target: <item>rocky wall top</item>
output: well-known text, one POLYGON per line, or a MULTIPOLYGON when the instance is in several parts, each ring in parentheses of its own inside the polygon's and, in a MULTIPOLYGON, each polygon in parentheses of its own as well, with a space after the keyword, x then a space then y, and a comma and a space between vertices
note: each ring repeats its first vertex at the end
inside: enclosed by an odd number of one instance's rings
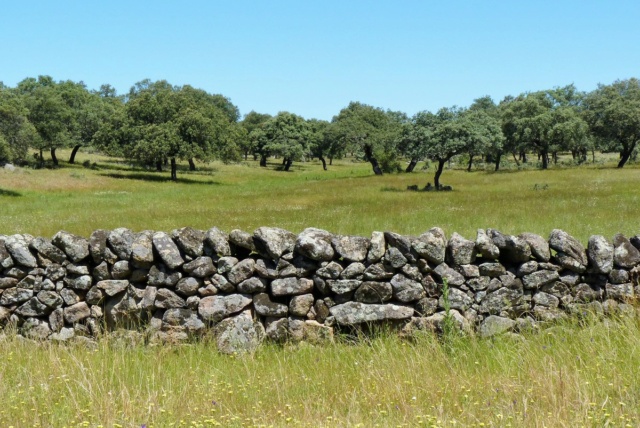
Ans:
POLYGON ((439 330, 446 315, 452 317, 461 329, 486 335, 537 327, 538 323, 566 317, 569 313, 635 311, 629 303, 639 294, 640 235, 628 239, 619 233, 611 241, 602 236, 591 236, 587 248, 563 230, 553 230, 547 240, 535 234, 505 235, 494 229, 479 229, 474 241, 453 233, 448 239, 441 228, 433 228, 419 236, 405 236, 391 232, 373 232, 370 237, 338 235, 311 227, 297 235, 279 228, 261 227, 251 234, 237 229, 226 233, 214 227, 206 231, 186 227, 169 233, 148 231, 136 233, 128 229, 96 230, 88 239, 62 231, 50 239, 24 234, 0 237, 0 326, 14 326, 20 334, 33 338, 59 340, 90 337, 121 327, 143 332, 151 340, 182 340, 194 335, 214 334, 221 352, 235 352, 254 349, 261 340, 330 340, 334 329, 379 322, 391 323, 407 334, 418 329, 439 330))

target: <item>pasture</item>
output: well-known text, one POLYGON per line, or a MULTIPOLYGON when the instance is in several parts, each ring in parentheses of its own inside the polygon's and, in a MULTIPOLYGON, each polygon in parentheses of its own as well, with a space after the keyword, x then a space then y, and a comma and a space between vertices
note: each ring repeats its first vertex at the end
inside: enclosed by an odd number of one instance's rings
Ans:
MULTIPOLYGON (((574 320, 541 332, 486 340, 452 336, 442 340, 427 334, 409 342, 383 331, 371 337, 357 339, 338 337, 334 345, 263 346, 253 355, 234 358, 218 355, 207 340, 178 346, 152 347, 109 336, 95 346, 38 344, 0 332, 0 426, 179 427, 240 426, 401 426, 540 426, 639 426, 640 420, 640 324, 637 319, 574 320)), ((288 173, 258 167, 252 160, 240 165, 209 164, 192 173, 180 169, 177 183, 170 182, 168 174, 134 169, 120 161, 82 152, 78 161, 88 160, 95 168, 65 165, 58 169, 0 171, 0 234, 26 233, 50 237, 60 229, 86 236, 96 228, 120 228, 166 230, 183 227, 255 230, 258 226, 277 226, 298 232, 310 225, 336 233, 368 235, 374 230, 389 230, 404 234, 418 234, 436 225, 474 240, 476 228, 494 228, 506 233, 534 232, 546 237, 553 228, 561 228, 585 243, 591 234, 611 236, 620 231, 630 237, 639 233, 640 168, 635 164, 616 170, 610 162, 568 168, 509 170, 498 172, 446 170, 441 180, 454 188, 453 192, 408 192, 406 186, 432 182, 433 171, 375 177, 367 164, 342 159, 324 171, 317 162, 295 163, 288 173)))

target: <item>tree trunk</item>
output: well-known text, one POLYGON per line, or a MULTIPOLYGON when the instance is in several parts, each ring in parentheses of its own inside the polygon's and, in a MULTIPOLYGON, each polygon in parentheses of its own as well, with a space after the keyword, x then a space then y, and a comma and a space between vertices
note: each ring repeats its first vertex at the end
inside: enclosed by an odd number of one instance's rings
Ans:
POLYGON ((78 145, 74 146, 74 147, 70 156, 69 160, 69 164, 74 164, 76 155, 81 146, 79 143, 78 145))
POLYGON ((188 161, 189 165, 189 169, 190 171, 194 171, 196 170, 196 166, 192 158, 189 158, 188 161))
POLYGON ((629 159, 631 155, 631 151, 625 151, 621 152, 620 160, 617 166, 617 168, 623 168, 626 163, 629 159))
POLYGON ((554 165, 556 165, 558 160, 557 152, 554 151, 552 154, 552 158, 554 163, 554 165))
POLYGON ((327 165, 324 157, 322 156, 320 156, 318 157, 320 161, 321 161, 323 166, 323 170, 327 171, 327 165))
POLYGON ((592 149, 592 163, 595 163, 595 149, 592 149))
POLYGON ((39 158, 38 164, 41 169, 44 165, 43 150, 42 148, 41 148, 40 147, 39 158))
POLYGON ((546 150, 542 150, 540 153, 540 154, 542 161, 542 169, 548 169, 548 154, 546 150))
POLYGON ((417 159, 413 158, 412 158, 405 171, 407 173, 412 173, 418 161, 417 159))
POLYGON ((293 160, 289 158, 286 158, 285 160, 284 167, 284 171, 289 171, 292 164, 293 160))
POLYGON ((167 166, 168 164, 168 158, 164 158, 164 165, 167 166))
POLYGON ((438 190, 440 189, 440 182, 439 180, 441 175, 443 171, 444 166, 446 162, 446 160, 439 160, 438 162, 438 166, 434 177, 434 181, 435 189, 438 190))
POLYGON ((374 171, 375 175, 383 175, 382 171, 379 166, 377 159, 373 156, 372 149, 369 145, 365 145, 364 149, 365 153, 365 159, 369 161, 371 163, 373 171, 374 171))
POLYGON ((262 167, 266 167, 267 165, 267 159, 266 155, 261 155, 260 160, 259 166, 262 167))
POLYGON ((333 158, 334 157, 330 157, 329 160, 329 165, 332 166, 333 158))
POLYGON ((526 163, 528 162, 526 154, 527 153, 523 151, 522 153, 521 151, 521 155, 522 163, 526 163))
POLYGON ((512 152, 512 155, 515 162, 518 167, 520 166, 520 163, 517 157, 515 152, 512 152))
POLYGON ((177 181, 177 170, 176 159, 172 157, 171 160, 171 180, 173 181, 177 181))
POLYGON ((283 158, 282 162, 282 166, 285 166, 288 160, 287 158, 283 158))
POLYGON ((59 163, 56 154, 56 149, 55 147, 51 147, 50 152, 51 154, 51 158, 53 162, 54 166, 58 166, 59 163))
POLYGON ((496 155, 495 162, 495 171, 498 171, 500 166, 500 162, 502 154, 503 153, 499 153, 496 155))
POLYGON ((156 168, 157 172, 162 172, 162 166, 163 168, 162 162, 163 161, 159 160, 157 161, 156 162, 156 168))
POLYGON ((468 165, 467 172, 471 172, 473 161, 473 159, 474 155, 472 154, 471 153, 468 165))

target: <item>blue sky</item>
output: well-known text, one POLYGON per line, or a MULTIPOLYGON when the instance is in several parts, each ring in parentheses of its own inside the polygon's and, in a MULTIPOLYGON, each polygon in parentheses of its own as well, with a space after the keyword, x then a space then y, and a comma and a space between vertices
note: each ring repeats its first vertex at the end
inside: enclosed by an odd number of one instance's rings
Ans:
POLYGON ((110 82, 121 94, 142 78, 165 79, 176 85, 187 84, 229 97, 244 115, 252 110, 273 114, 285 110, 310 118, 330 119, 352 100, 411 114, 453 105, 467 106, 476 98, 488 94, 498 101, 505 96, 574 83, 581 90, 593 90, 598 83, 610 83, 619 78, 640 77, 640 1, 393 1, 276 0, 120 1, 28 1, 4 2, 0 7, 0 37, 4 49, 0 57, 0 80, 12 87, 24 78, 44 74, 59 80, 83 80, 91 90, 110 82))

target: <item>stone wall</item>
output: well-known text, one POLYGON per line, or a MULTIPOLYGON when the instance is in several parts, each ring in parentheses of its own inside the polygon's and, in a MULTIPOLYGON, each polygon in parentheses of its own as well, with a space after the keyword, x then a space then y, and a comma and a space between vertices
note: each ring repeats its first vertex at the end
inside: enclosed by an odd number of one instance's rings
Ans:
POLYGON ((311 227, 296 235, 283 229, 262 227, 252 234, 235 229, 229 235, 216 228, 205 231, 183 228, 170 233, 146 231, 135 233, 125 228, 95 231, 88 239, 61 231, 50 240, 24 235, 0 236, 0 328, 13 328, 26 337, 64 341, 80 337, 94 337, 111 330, 130 329, 142 333, 148 340, 177 341, 200 335, 213 335, 221 352, 237 352, 254 349, 262 341, 331 341, 334 329, 349 329, 381 322, 394 325, 406 333, 422 329, 437 331, 442 327, 446 307, 460 329, 486 336, 536 327, 540 323, 585 313, 634 312, 630 303, 639 293, 640 235, 629 239, 617 234, 612 242, 601 236, 591 236, 587 248, 562 230, 552 230, 548 240, 534 234, 506 235, 492 229, 478 231, 475 240, 467 240, 455 232, 448 240, 441 228, 433 228, 418 237, 404 236, 391 232, 373 232, 369 238, 337 235, 311 227))

